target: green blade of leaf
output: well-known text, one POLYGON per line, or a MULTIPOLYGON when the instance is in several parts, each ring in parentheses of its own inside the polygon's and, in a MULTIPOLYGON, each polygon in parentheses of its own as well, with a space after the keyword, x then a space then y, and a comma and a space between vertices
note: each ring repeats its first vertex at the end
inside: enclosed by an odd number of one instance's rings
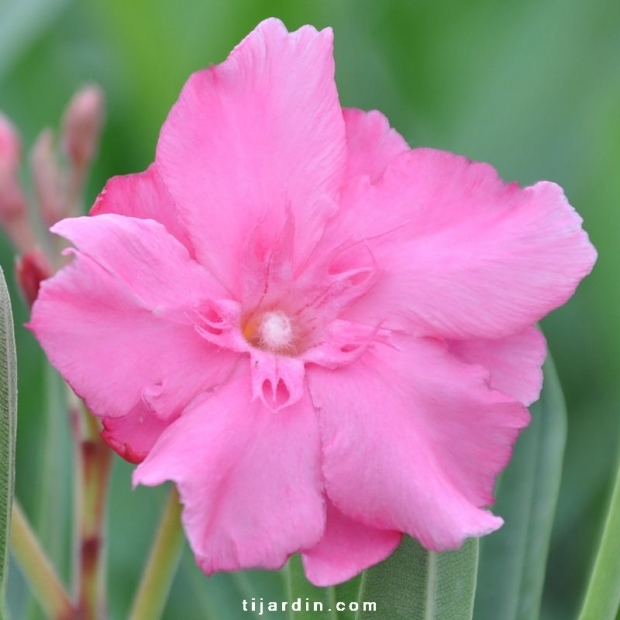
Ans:
POLYGON ((429 552, 413 539, 405 538, 395 553, 384 562, 367 570, 362 579, 359 595, 356 620, 370 620, 379 617, 384 620, 471 620, 476 586, 478 551, 478 539, 468 540, 460 550, 441 553, 429 552))
POLYGON ((619 464, 616 479, 596 560, 592 572, 579 620, 612 620, 620 615, 620 462, 619 464))
POLYGON ((42 406, 41 425, 43 431, 39 448, 42 457, 39 463, 39 479, 38 504, 36 508, 36 530, 41 541, 55 566, 59 569, 60 576, 68 581, 70 572, 71 558, 71 486, 71 475, 74 470, 73 463, 71 434, 65 383, 51 365, 45 364, 43 392, 45 399, 42 406))
POLYGON ((166 609, 166 618, 204 618, 210 620, 255 620, 267 618, 288 618, 288 611, 281 612, 282 601, 287 601, 284 585, 284 572, 257 570, 242 571, 237 573, 217 573, 207 578, 197 566, 193 555, 188 547, 181 563, 180 577, 176 583, 176 592, 174 591, 166 609), (278 612, 267 609, 270 603, 277 603, 278 612), (261 601, 263 612, 260 616, 261 601))
POLYGON ((479 578, 475 606, 475 620, 531 620, 539 616, 551 532, 559 488, 566 435, 566 414, 563 396, 551 358, 544 365, 545 380, 540 400, 531 407, 532 419, 529 427, 524 430, 515 447, 512 460, 502 476, 496 493, 497 501, 493 511, 504 518, 506 524, 499 530, 481 541, 479 578))
POLYGON ((353 579, 335 587, 337 602, 345 604, 346 608, 338 612, 338 620, 355 620, 357 612, 355 609, 351 609, 350 602, 358 602, 359 592, 364 574, 364 572, 353 579))
MULTIPOLYGON (((65 582, 69 581, 72 561, 77 561, 72 556, 72 550, 76 543, 72 539, 71 490, 72 474, 77 475, 73 466, 73 452, 66 394, 66 384, 51 365, 46 364, 44 368, 40 422, 41 429, 37 451, 40 456, 36 474, 36 490, 37 499, 33 513, 33 526, 41 543, 60 576, 65 582)), ((29 594, 27 611, 24 615, 25 620, 43 620, 45 616, 36 598, 29 594)))
POLYGON ((319 588, 313 585, 306 579, 300 556, 295 555, 289 561, 286 568, 288 587, 288 602, 290 618, 297 620, 325 619, 336 620, 340 617, 336 609, 336 592, 334 587, 319 588))
POLYGON ((13 498, 17 415, 17 371, 12 314, 10 300, 4 277, 0 269, 0 617, 5 617, 5 584, 8 561, 8 546, 11 511, 13 498))

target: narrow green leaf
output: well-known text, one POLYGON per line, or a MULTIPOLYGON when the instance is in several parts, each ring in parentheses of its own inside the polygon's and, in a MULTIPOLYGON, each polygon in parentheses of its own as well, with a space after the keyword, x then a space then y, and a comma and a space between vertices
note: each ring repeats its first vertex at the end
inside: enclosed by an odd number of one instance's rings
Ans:
POLYGON ((183 547, 183 531, 181 521, 181 514, 182 508, 176 488, 172 487, 161 518, 159 526, 151 547, 148 560, 143 572, 139 587, 136 593, 129 620, 157 620, 162 616, 179 563, 183 547))
POLYGON ((338 612, 338 620, 355 620, 357 614, 357 610, 350 608, 350 603, 358 601, 359 596, 359 592, 364 574, 363 572, 362 574, 349 581, 335 587, 337 601, 340 605, 345 604, 346 608, 338 612))
POLYGON ((0 269, 0 617, 5 617, 5 584, 8 561, 8 546, 11 512, 13 498, 17 415, 17 382, 16 359, 11 304, 4 277, 0 269))
POLYGON ((288 597, 289 617, 293 620, 316 620, 323 619, 335 620, 339 618, 336 608, 336 592, 334 587, 319 588, 313 585, 306 579, 300 556, 296 555, 289 560, 286 568, 288 584, 288 597))
POLYGON ((252 570, 245 570, 232 573, 230 575, 245 600, 251 601, 251 599, 267 601, 276 601, 285 600, 286 585, 284 571, 252 570))
POLYGON ((42 407, 40 424, 42 428, 40 449, 38 503, 36 509, 35 529, 50 558, 59 571, 61 577, 68 581, 71 562, 71 495, 71 475, 73 471, 71 434, 65 383, 51 365, 45 364, 43 392, 45 399, 42 407))
POLYGON ((597 556, 591 576, 584 603, 579 620, 612 620, 620 614, 620 462, 619 465, 615 484, 597 556))
POLYGON ((497 489, 497 501, 493 511, 505 520, 504 527, 481 541, 480 566, 475 607, 475 620, 531 620, 539 617, 541 599, 551 532, 559 488, 566 435, 566 416, 564 399, 551 358, 544 365, 545 381, 540 400, 531 407, 532 421, 517 442, 511 462, 502 476, 497 489))
POLYGON ((242 604, 243 597, 229 574, 217 573, 207 579, 197 566, 193 554, 187 549, 182 559, 181 568, 181 583, 188 585, 188 593, 185 597, 190 606, 185 609, 177 602, 176 607, 172 607, 176 614, 170 617, 188 617, 192 614, 199 618, 204 618, 210 620, 254 620, 254 614, 243 611, 242 604), (185 612, 181 616, 179 611, 185 612))
POLYGON ((367 570, 362 579, 358 602, 357 620, 437 620, 471 620, 476 583, 478 548, 478 539, 468 540, 459 551, 436 553, 427 551, 415 540, 406 538, 394 554, 384 562, 367 570))
MULTIPOLYGON (((39 455, 36 487, 37 502, 32 516, 34 529, 48 556, 62 579, 69 581, 72 562, 77 559, 71 555, 77 541, 72 541, 72 515, 71 511, 72 483, 72 474, 77 477, 77 472, 73 466, 73 451, 66 393, 66 384, 50 364, 45 364, 43 377, 39 443, 36 449, 39 455)), ((45 616, 36 598, 29 592, 28 596, 27 611, 24 615, 25 620, 44 620, 45 616)))
POLYGON ((197 567, 193 555, 188 548, 182 562, 180 577, 176 582, 177 591, 173 593, 166 611, 166 618, 203 618, 207 620, 239 620, 288 619, 288 612, 281 612, 282 601, 287 601, 284 585, 284 572, 257 570, 242 571, 237 573, 217 573, 207 578, 197 567), (268 610, 269 603, 277 603, 278 612, 268 610), (263 611, 261 616, 261 603, 263 611))

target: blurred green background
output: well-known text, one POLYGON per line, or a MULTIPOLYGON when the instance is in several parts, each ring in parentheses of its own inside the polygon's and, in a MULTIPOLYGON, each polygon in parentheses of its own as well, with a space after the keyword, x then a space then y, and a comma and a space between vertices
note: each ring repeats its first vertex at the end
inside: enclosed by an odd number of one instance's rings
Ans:
MULTIPOLYGON (((343 105, 382 110, 411 144, 442 148, 492 163, 504 178, 529 184, 544 178, 559 183, 581 215, 599 253, 599 263, 569 304, 542 322, 569 403, 569 425, 564 474, 545 586, 543 619, 569 619, 580 600, 597 538, 615 464, 620 433, 620 151, 620 3, 616 0, 518 0, 511 2, 484 0, 153 0, 0 0, 0 107, 20 128, 27 147, 45 125, 57 127, 64 105, 81 84, 96 81, 106 90, 108 111, 103 140, 86 201, 90 204, 109 176, 142 170, 152 161, 159 128, 189 73, 220 60, 265 16, 279 16, 291 30, 305 23, 334 27, 338 85, 343 105)), ((17 494, 42 531, 55 558, 64 556, 61 533, 68 522, 69 448, 64 418, 50 412, 50 386, 55 384, 31 335, 21 326, 28 318, 23 302, 14 295, 20 370, 20 405, 17 494)), ((123 618, 164 496, 161 489, 130 490, 130 466, 117 462, 114 471, 109 560, 113 618, 123 618)), ((204 578, 187 553, 175 582, 166 618, 204 618, 215 602, 230 605, 230 619, 240 617, 240 600, 245 596, 269 596, 267 588, 277 588, 277 575, 270 575, 259 593, 245 576, 204 578)), ((12 284, 13 254, 3 239, 0 258, 12 284)), ((24 585, 13 577, 14 592, 24 585)))

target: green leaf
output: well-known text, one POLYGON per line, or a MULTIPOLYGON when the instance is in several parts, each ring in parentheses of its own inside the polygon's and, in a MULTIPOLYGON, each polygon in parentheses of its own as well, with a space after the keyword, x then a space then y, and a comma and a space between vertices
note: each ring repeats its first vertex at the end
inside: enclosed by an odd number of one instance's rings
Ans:
POLYGON ((336 610, 336 591, 334 587, 319 588, 310 583, 305 576, 300 556, 295 555, 288 562, 287 569, 289 616, 291 620, 332 619, 337 620, 339 616, 336 610), (292 607, 299 605, 299 609, 292 607))
POLYGON ((11 304, 4 277, 0 269, 0 617, 5 617, 4 605, 5 601, 5 584, 8 562, 8 544, 10 529, 10 522, 14 488, 16 431, 17 421, 17 370, 11 304))
POLYGON ((165 618, 204 618, 210 620, 259 620, 276 618, 284 620, 288 618, 288 611, 284 612, 280 611, 282 602, 287 600, 284 584, 284 571, 249 570, 232 573, 217 573, 207 578, 196 565, 195 558, 188 548, 183 558, 177 586, 167 608, 165 618), (277 602, 279 612, 268 611, 267 607, 270 602, 277 602), (263 614, 259 616, 261 598, 263 603, 263 614))
POLYGON ((353 579, 342 584, 335 586, 337 602, 344 603, 348 606, 346 609, 338 612, 338 620, 355 620, 358 612, 348 607, 349 603, 358 601, 359 592, 364 574, 364 572, 353 579))
MULTIPOLYGON (((66 384, 51 365, 46 364, 44 368, 44 382, 41 388, 44 397, 40 414, 40 442, 37 449, 40 456, 37 466, 36 478, 37 502, 33 517, 34 528, 41 543, 61 578, 69 582, 73 546, 72 535, 71 527, 72 523, 71 506, 72 493, 71 484, 77 482, 71 477, 79 475, 73 466, 73 451, 66 393, 66 384)), ((34 594, 30 591, 27 596, 27 609, 23 617, 27 620, 43 620, 45 616, 34 594)))
POLYGON ((356 620, 378 619, 391 620, 471 620, 475 593, 478 555, 478 539, 468 540, 460 550, 440 553, 428 552, 414 539, 406 538, 394 554, 384 562, 367 570, 362 579, 359 595, 356 620), (376 602, 375 610, 368 607, 376 602))
POLYGON ((72 497, 71 476, 73 471, 71 431, 66 394, 66 385, 53 367, 46 363, 44 373, 43 393, 45 397, 41 413, 41 425, 42 429, 40 449, 38 503, 36 511, 36 531, 51 560, 59 570, 61 576, 68 581, 71 558, 71 501, 72 497))
POLYGON ((566 436, 566 414, 564 400, 552 360, 549 358, 544 367, 545 381, 540 400, 531 407, 532 419, 530 425, 522 434, 515 447, 512 460, 502 476, 496 493, 497 501, 493 511, 505 520, 504 527, 481 541, 479 578, 475 607, 475 620, 531 620, 539 616, 550 538, 559 489, 566 436))
POLYGON ((615 484, 597 556, 591 576, 585 599, 579 620, 614 620, 620 613, 620 462, 619 465, 615 484))

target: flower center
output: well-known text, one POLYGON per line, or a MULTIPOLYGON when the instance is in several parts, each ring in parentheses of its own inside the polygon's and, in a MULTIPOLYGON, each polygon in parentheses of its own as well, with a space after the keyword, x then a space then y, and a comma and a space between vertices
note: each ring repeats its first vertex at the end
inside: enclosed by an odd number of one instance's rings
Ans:
POLYGON ((296 352, 295 341, 295 331, 291 319, 287 314, 280 310, 272 310, 263 313, 255 319, 251 319, 246 325, 243 331, 245 337, 248 342, 258 348, 278 353, 289 354, 293 354, 296 352))

